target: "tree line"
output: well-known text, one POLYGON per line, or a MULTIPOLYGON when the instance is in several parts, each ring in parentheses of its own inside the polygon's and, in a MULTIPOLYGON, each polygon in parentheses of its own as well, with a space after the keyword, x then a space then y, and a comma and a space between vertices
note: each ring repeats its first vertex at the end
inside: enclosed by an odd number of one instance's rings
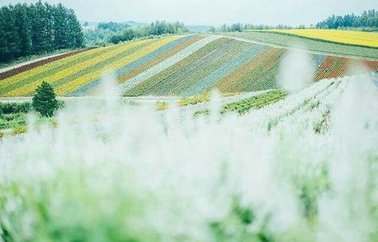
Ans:
POLYGON ((61 4, 53 5, 39 1, 34 4, 19 4, 0 7, 0 62, 7 62, 17 58, 31 55, 51 52, 60 49, 71 49, 78 48, 83 46, 84 37, 80 23, 77 18, 75 13, 72 9, 68 9, 61 4))
POLYGON ((342 16, 337 16, 333 15, 325 20, 318 23, 316 25, 317 28, 326 29, 339 29, 358 28, 364 30, 368 30, 377 31, 378 29, 378 11, 372 10, 365 11, 360 15, 349 14, 342 16))
MULTIPOLYGON (((325 20, 320 22, 315 25, 311 24, 308 28, 332 29, 357 29, 367 31, 378 31, 378 11, 372 10, 365 11, 360 15, 349 14, 344 16, 337 16, 333 15, 325 20)), ((250 24, 234 23, 229 25, 224 24, 218 28, 210 27, 209 32, 215 33, 216 32, 241 32, 245 30, 256 30, 279 29, 303 29, 307 28, 305 25, 300 25, 295 27, 288 25, 284 25, 282 24, 273 26, 271 25, 258 25, 250 24)))
MULTIPOLYGON (((224 24, 218 28, 213 27, 210 27, 209 32, 215 33, 216 32, 241 32, 245 30, 256 30, 275 29, 289 29, 293 28, 293 27, 286 25, 282 25, 282 24, 274 26, 266 25, 243 24, 241 24, 243 23, 235 23, 228 25, 224 24)), ((301 27, 300 25, 299 28, 301 27)))
POLYGON ((112 22, 104 23, 99 23, 95 30, 86 30, 85 35, 86 43, 89 45, 105 45, 108 43, 117 44, 124 41, 128 41, 136 38, 140 38, 150 36, 157 36, 167 34, 179 34, 184 33, 189 31, 184 24, 179 22, 171 23, 164 21, 156 21, 144 26, 137 27, 133 27, 123 23, 116 23, 112 22))

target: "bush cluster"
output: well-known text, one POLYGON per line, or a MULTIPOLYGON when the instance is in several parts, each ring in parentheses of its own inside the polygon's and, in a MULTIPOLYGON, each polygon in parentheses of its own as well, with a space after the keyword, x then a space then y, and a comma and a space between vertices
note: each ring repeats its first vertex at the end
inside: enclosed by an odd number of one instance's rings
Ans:
POLYGON ((0 115, 5 114, 11 114, 26 113, 30 111, 31 109, 31 103, 29 102, 24 102, 20 103, 0 103, 0 115))

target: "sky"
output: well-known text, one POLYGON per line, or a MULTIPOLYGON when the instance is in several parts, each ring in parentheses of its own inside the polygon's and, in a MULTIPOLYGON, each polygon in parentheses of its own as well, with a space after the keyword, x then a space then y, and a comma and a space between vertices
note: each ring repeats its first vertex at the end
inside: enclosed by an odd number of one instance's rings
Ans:
MULTIPOLYGON (((179 21, 189 25, 211 25, 218 26, 224 23, 228 24, 236 22, 256 24, 262 24, 271 25, 284 24, 296 26, 302 24, 308 25, 313 24, 325 19, 333 14, 340 15, 351 13, 360 14, 362 11, 377 8, 377 0, 46 0, 50 3, 56 3, 60 2, 66 6, 75 10, 79 20, 93 22, 113 21, 122 22, 133 20, 139 22, 146 23, 157 20, 179 21)), ((36 2, 35 0, 0 0, 0 5, 14 4, 20 2, 25 2, 29 3, 36 2)))

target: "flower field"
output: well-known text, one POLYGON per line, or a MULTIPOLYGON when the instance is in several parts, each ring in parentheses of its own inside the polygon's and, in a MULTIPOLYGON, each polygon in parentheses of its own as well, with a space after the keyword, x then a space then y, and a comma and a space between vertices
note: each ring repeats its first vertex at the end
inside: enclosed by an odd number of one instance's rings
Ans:
POLYGON ((145 71, 121 84, 119 87, 121 93, 124 93, 146 80, 167 69, 167 68, 176 64, 182 60, 193 54, 200 49, 220 37, 214 36, 209 36, 199 41, 188 47, 176 54, 165 60, 161 62, 157 65, 145 71))
MULTIPOLYGON (((161 83, 167 81, 165 80, 169 78, 174 79, 173 76, 184 75, 183 69, 189 69, 193 63, 198 63, 200 59, 204 58, 211 53, 214 53, 219 46, 224 44, 228 40, 225 38, 220 38, 208 44, 200 49, 195 53, 180 61, 176 64, 172 66, 167 68, 163 71, 157 74, 151 78, 139 84, 133 88, 126 92, 126 95, 137 96, 141 95, 151 88, 161 83)), ((199 68, 199 66, 196 67, 199 68)))
POLYGON ((345 44, 356 45, 370 47, 378 48, 378 33, 374 32, 351 31, 341 30, 336 30, 314 29, 289 29, 285 30, 271 30, 269 31, 280 33, 293 35, 307 38, 316 39, 333 42, 345 44))
POLYGON ((255 45, 250 47, 246 52, 241 55, 237 56, 237 58, 234 58, 230 61, 217 69, 209 75, 203 78, 198 80, 198 81, 179 95, 183 96, 191 96, 202 93, 213 86, 218 80, 227 75, 231 72, 236 69, 244 63, 251 59, 256 55, 267 47, 259 45, 255 45))
MULTIPOLYGON (((117 79, 118 92, 126 96, 196 96, 216 88, 225 93, 238 93, 256 91, 277 88, 277 77, 282 59, 287 54, 287 49, 283 48, 273 47, 232 38, 213 35, 183 35, 133 41, 106 47, 88 50, 67 56, 56 61, 52 60, 13 73, 6 73, 0 81, 0 96, 6 97, 25 96, 32 96, 37 86, 44 81, 52 84, 58 96, 85 96, 96 95, 102 92, 101 85, 103 75, 111 73, 117 79)), ((378 71, 378 61, 369 59, 357 59, 321 54, 311 54, 313 68, 315 73, 313 80, 318 81, 323 79, 340 77, 352 74, 350 66, 357 64, 371 71, 378 71)))
MULTIPOLYGON (((182 68, 177 72, 172 75, 168 75, 168 77, 162 80, 160 79, 158 84, 155 85, 144 93, 148 95, 158 95, 158 93, 163 93, 163 95, 179 95, 202 79, 207 77, 211 75, 219 68, 226 64, 231 62, 235 58, 240 55, 249 48, 250 44, 248 43, 244 43, 233 40, 228 40, 222 44, 217 46, 214 50, 208 53, 202 58, 199 59, 195 62, 191 62, 186 68, 182 68)), ((193 93, 194 96, 200 93, 193 93)), ((152 80, 153 82, 155 77, 154 76, 152 80)), ((194 53, 195 56, 198 53, 194 53)))
MULTIPOLYGON (((145 55, 137 60, 130 63, 114 72, 115 75, 119 84, 143 72, 156 65, 160 62, 170 57, 185 48, 199 40, 203 38, 203 36, 189 36, 187 37, 178 39, 168 44, 163 46, 149 54, 145 55)), ((98 87, 101 82, 101 78, 95 80, 90 82, 83 86, 68 94, 68 96, 77 96, 91 94, 98 92, 98 87)))
MULTIPOLYGON (((178 37, 170 37, 170 38, 159 40, 145 40, 127 43, 94 58, 89 59, 74 66, 71 66, 59 72, 56 72, 46 78, 47 82, 51 83, 56 89, 58 95, 64 95, 67 93, 91 80, 99 78, 106 72, 122 67, 126 63, 134 60, 153 51, 163 45, 173 40, 178 37)), ((35 89, 40 83, 41 81, 33 82, 34 86, 29 84, 27 87, 21 87, 5 94, 5 96, 12 96, 18 94, 22 96, 27 96, 32 94, 35 89)))
POLYGON ((236 90, 253 91, 275 88, 275 80, 279 64, 280 59, 285 52, 283 49, 270 48, 265 51, 261 53, 255 58, 246 63, 238 69, 234 70, 229 76, 225 77, 215 86, 221 90, 227 92, 232 92, 236 90))

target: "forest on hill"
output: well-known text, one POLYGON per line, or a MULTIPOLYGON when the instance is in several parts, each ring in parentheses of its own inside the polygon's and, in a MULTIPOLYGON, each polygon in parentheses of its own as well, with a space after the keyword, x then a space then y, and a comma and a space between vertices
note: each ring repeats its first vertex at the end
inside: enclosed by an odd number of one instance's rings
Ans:
POLYGON ((121 42, 128 41, 133 39, 151 36, 158 36, 168 34, 180 34, 185 33, 189 31, 182 22, 176 22, 172 23, 164 21, 156 21, 149 24, 144 25, 140 26, 131 26, 127 23, 103 22, 99 23, 95 29, 84 29, 85 42, 87 46, 102 46, 106 45, 110 43, 117 44, 121 42))
POLYGON ((0 62, 8 62, 16 58, 32 55, 46 53, 61 49, 72 49, 79 48, 83 46, 84 37, 81 25, 76 16, 74 11, 65 7, 61 4, 53 5, 39 1, 34 4, 19 4, 0 7, 0 62))
POLYGON ((364 30, 368 30, 377 31, 378 29, 378 11, 374 10, 371 10, 365 11, 360 15, 349 14, 342 16, 337 16, 333 15, 325 20, 320 22, 316 24, 316 28, 325 29, 337 29, 358 28, 364 30))

